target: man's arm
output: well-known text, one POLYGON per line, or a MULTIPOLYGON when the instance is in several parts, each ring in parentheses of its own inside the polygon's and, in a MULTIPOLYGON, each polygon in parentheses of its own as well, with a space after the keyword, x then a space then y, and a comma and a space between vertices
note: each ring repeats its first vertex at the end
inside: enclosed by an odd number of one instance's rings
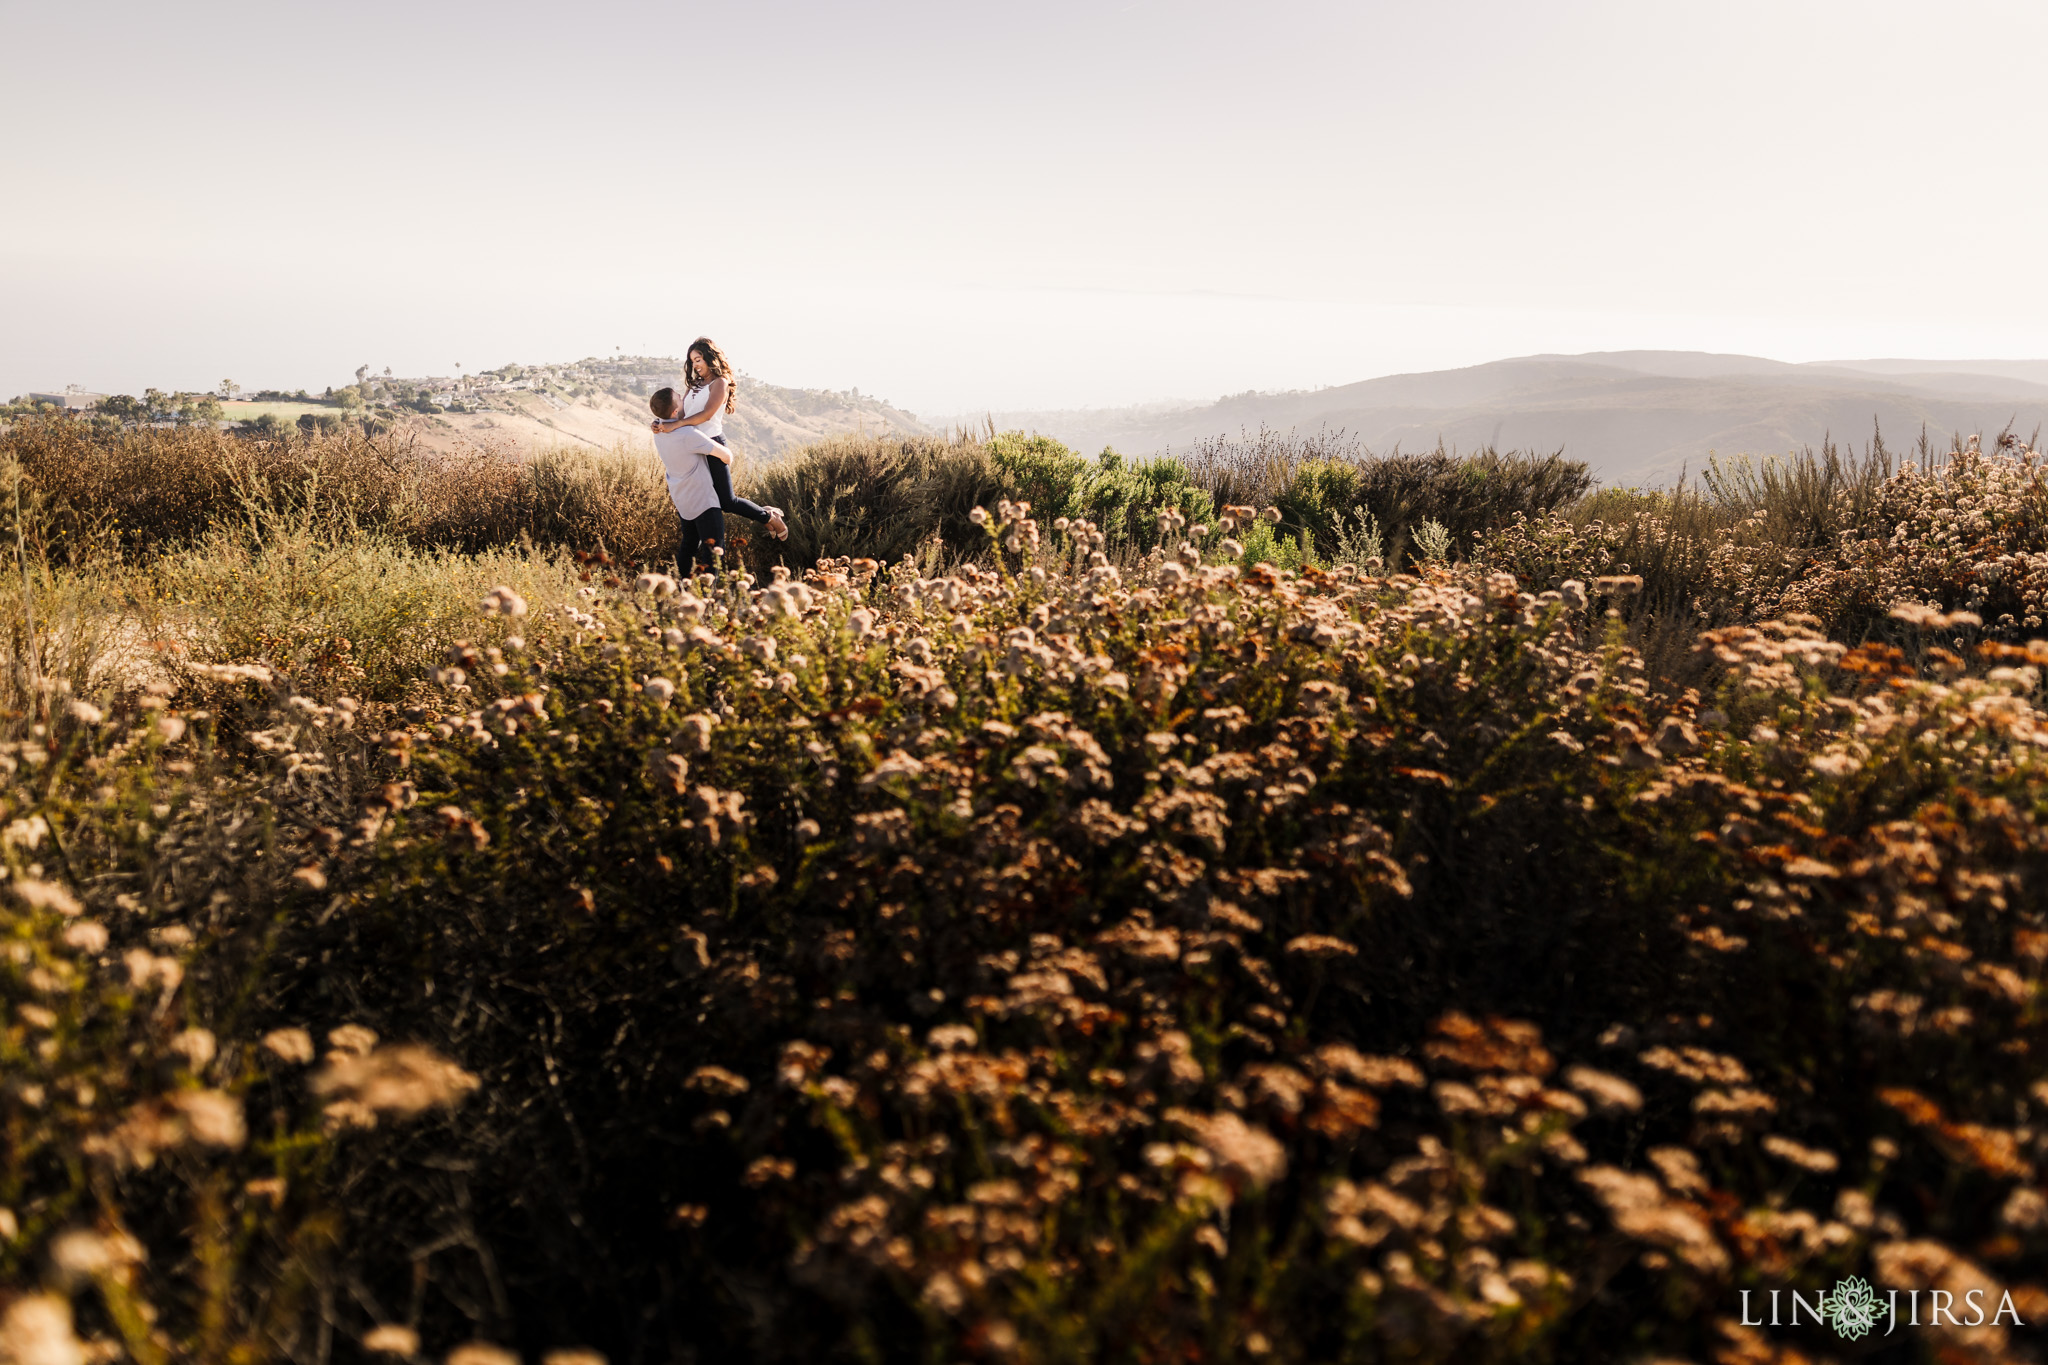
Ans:
POLYGON ((706 404, 700 412, 692 416, 676 419, 673 426, 696 425, 709 421, 720 412, 724 404, 727 390, 726 382, 721 378, 714 378, 708 386, 706 404))
POLYGON ((703 409, 696 415, 663 420, 658 419, 650 423, 651 429, 657 432, 669 432, 684 426, 698 425, 708 421, 719 413, 724 403, 727 389, 726 382, 721 378, 714 378, 708 386, 707 401, 703 409))

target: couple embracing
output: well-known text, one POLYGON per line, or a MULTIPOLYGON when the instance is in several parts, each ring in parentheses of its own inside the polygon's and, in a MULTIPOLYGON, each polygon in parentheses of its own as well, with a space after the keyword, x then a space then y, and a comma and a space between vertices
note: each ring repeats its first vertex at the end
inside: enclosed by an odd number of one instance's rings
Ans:
POLYGON ((702 336, 690 345, 684 362, 686 387, 680 397, 673 387, 661 387, 649 399, 656 450, 664 465, 668 490, 683 523, 677 558, 678 572, 687 575, 697 567, 714 568, 716 553, 726 546, 725 517, 727 513, 764 524, 776 539, 786 539, 789 533, 781 511, 733 495, 730 467, 732 452, 722 430, 723 415, 734 410, 737 384, 732 367, 715 343, 702 336))

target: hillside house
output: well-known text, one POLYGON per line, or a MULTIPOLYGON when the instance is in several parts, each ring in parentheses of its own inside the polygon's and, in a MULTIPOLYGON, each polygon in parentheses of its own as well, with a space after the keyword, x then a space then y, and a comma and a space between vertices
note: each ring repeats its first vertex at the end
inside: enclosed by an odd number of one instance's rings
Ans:
POLYGON ((75 385, 70 385, 62 393, 37 392, 26 395, 31 402, 51 405, 67 411, 84 411, 90 409, 108 395, 88 392, 75 385))

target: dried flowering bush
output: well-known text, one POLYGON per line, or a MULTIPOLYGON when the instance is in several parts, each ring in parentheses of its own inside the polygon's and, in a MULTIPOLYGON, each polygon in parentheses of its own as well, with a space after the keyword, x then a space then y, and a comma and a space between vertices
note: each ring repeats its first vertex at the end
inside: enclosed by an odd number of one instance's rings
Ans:
MULTIPOLYGON (((1714 1027, 1726 1038, 1782 1040, 1741 1067, 1716 1068, 1663 1053, 1652 1064, 1701 1088, 1693 1101, 1701 1141, 1743 1148, 1766 1126, 1752 1151, 1836 1184, 1835 1218, 1870 1246, 1880 1283, 1908 1289, 1903 1254, 2024 1271, 2037 1264, 2048 1222, 2031 1216, 2046 1147, 2031 1120, 2048 1101, 2037 1079, 2043 1038, 2037 1001, 2048 942, 2039 886, 2047 850, 2034 814, 2048 790, 2048 727, 2034 704, 2048 643, 1979 646, 1967 663, 1937 646, 1918 670, 1900 648, 1871 642, 1850 651, 1821 637, 1811 616, 1707 633, 1700 644, 1730 668, 1723 695, 1729 725, 1695 754, 1673 754, 1638 799, 1725 863, 1723 892, 1682 914, 1696 970, 1726 979, 1714 1027), (1756 980, 1786 983, 1780 990, 1741 990, 1756 980)), ((2039 1284, 2013 1274, 2003 1280, 2033 1322, 2048 1303, 2039 1284)), ((1930 609, 1906 602, 1893 611, 1904 625, 1945 631, 1954 627, 1930 609)), ((1812 1210, 1823 1236, 1842 1242, 1824 1207, 1812 1210)))
POLYGON ((2048 489, 2043 486, 2039 454, 2017 443, 1995 454, 1982 453, 1974 441, 1935 471, 1909 464, 1878 487, 1874 506, 1857 526, 1840 534, 1772 607, 1773 612, 1798 611, 1816 615, 1835 628, 1879 619, 1899 600, 1918 600, 1940 610, 1976 612, 1993 633, 2008 639, 2040 630, 2048 613, 2048 489))
MULTIPOLYGON (((826 558, 801 577, 609 575, 554 601, 494 590, 472 643, 454 643, 402 713, 310 700, 241 664, 203 674, 208 711, 248 704, 257 720, 223 728, 160 695, 75 762, 113 790, 68 812, 9 794, 65 840, 64 887, 111 936, 193 932, 180 998, 147 1043, 163 1074, 245 1058, 240 1148, 194 1146, 228 1111, 155 1081, 91 1134, 106 1153, 176 1139, 126 1190, 184 1160, 291 1160, 279 1230, 234 1284, 287 1320, 250 1353, 297 1353, 322 1330, 372 1351, 485 1358, 591 1342, 617 1357, 1767 1361, 1841 1350, 1831 1335, 1744 1324, 1738 1295, 1866 1276, 1882 1288, 1985 1292, 2032 1325, 2048 1314, 2038 1000, 2048 941, 2039 894, 2043 643, 1976 643, 1979 607, 1929 591, 1874 605, 1880 639, 1808 611, 1715 608, 1685 633, 1702 690, 1654 685, 1629 633, 1669 583, 1651 561, 1558 558, 1550 577, 1436 565, 1423 577, 1239 567, 1236 536, 1283 514, 1226 502, 1212 531, 1162 506, 1154 551, 1113 564, 1107 528, 1010 500, 964 514, 980 555, 955 569, 826 558)), ((2025 1360, 2023 1332, 1899 1328, 1904 1341, 1963 1360, 2025 1360)), ((58 1311, 26 1261, 8 1272, 29 1333, 58 1311)), ((165 1320, 201 1322, 204 1284, 167 1279, 165 1320)), ((138 1241, 154 1249, 185 1227, 169 1198, 138 1241)))
MULTIPOLYGON (((218 762, 212 713, 178 707, 163 687, 100 706, 55 689, 0 748, 0 1132, 0 1358, 24 1362, 307 1359, 323 1350, 322 1299, 331 1299, 342 1273, 329 1258, 338 1225, 325 1181, 338 1147, 321 1129, 321 1082, 340 1062, 309 1072, 315 1044, 305 1027, 254 1030, 236 998, 246 994, 262 945, 234 943, 227 905, 284 904, 306 887, 273 857, 274 816, 300 821, 319 763, 238 772, 218 762)), ((432 1058, 437 1093, 347 1095, 408 1117, 461 1098, 445 1059, 416 1047, 406 1059, 432 1058)), ((348 714, 290 697, 286 711, 300 721, 348 714)), ((342 1051, 368 1030, 330 1034, 342 1051)))
POLYGON ((1527 585, 1555 588, 1564 580, 1635 574, 1646 580, 1639 606, 1705 626, 1757 622, 1794 612, 1814 616, 1829 634, 1852 643, 1887 631, 1887 614, 1901 600, 1924 603, 1937 611, 1974 613, 1990 634, 2011 641, 2042 629, 2048 608, 2048 498, 2037 452, 2010 438, 1988 453, 1973 438, 1944 460, 1893 464, 1880 446, 1866 462, 1844 462, 1833 449, 1756 470, 1751 464, 1709 473, 1707 488, 1648 494, 1602 493, 1575 508, 1498 524, 1479 537, 1474 559, 1514 573, 1527 585))
POLYGON ((980 516, 991 559, 938 579, 858 560, 826 561, 803 579, 661 578, 534 614, 525 650, 502 677, 467 674, 430 722, 382 735, 350 783, 367 800, 352 837, 319 860, 335 908, 286 920, 265 994, 282 1017, 348 1016, 392 1035, 441 1039, 483 1082, 437 1177, 412 1136, 352 1149, 421 1168, 402 1189, 353 1186, 350 1244, 376 1294, 396 1296, 414 1273, 379 1249, 426 1242, 441 1208, 462 1207, 475 1250, 433 1257, 418 1323, 429 1339, 490 1335, 775 1357, 931 1343, 1053 1360, 1093 1350, 1323 1355, 1347 1349, 1511 1357, 1543 1342, 1597 1341, 1613 1321, 1588 1298, 1606 1274, 1553 1230, 1602 1207, 1576 1173, 1599 1135, 1624 1144, 1629 1083, 1593 1070, 1594 1022, 1652 1013, 1683 930, 1643 919, 1642 903, 1705 872, 1712 855, 1687 844, 1637 867, 1605 851, 1635 823, 1621 747, 1692 715, 1655 704, 1629 650, 1588 632, 1560 595, 1532 596, 1501 575, 1242 574, 1190 540, 1119 571, 1086 520, 1041 527, 1022 503, 980 516), (1567 1081, 1538 1024, 1588 1053, 1567 1081), (388 801, 378 779, 412 783, 417 801, 388 801))
POLYGON ((185 924, 147 924, 137 886, 123 879, 82 881, 73 870, 100 862, 106 843, 147 840, 152 796, 166 812, 183 798, 141 781, 154 764, 176 761, 159 711, 110 717, 76 704, 71 711, 0 747, 5 809, 0 823, 0 986, 0 1120, 8 1134, 0 1167, 0 1283, 23 1295, 0 1323, 0 1337, 17 1358, 32 1335, 60 1354, 85 1348, 155 1360, 189 1347, 216 1351, 267 1326, 270 1305, 243 1296, 227 1271, 249 1250, 234 1221, 246 1209, 250 1232, 284 1246, 300 1231, 245 1186, 275 1170, 250 1144, 244 1099, 251 1078, 238 1045, 222 1041, 196 1012, 187 979, 195 937, 185 924))

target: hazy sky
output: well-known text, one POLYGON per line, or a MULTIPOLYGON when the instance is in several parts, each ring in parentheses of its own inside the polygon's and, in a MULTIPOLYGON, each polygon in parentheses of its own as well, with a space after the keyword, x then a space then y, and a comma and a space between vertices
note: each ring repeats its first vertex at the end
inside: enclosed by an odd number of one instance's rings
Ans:
POLYGON ((1651 347, 1739 350, 1779 357, 2048 355, 2047 191, 2040 168, 2048 117, 2033 64, 2048 47, 2048 4, 1945 1, 1263 3, 786 3, 202 4, 0 0, 9 58, 0 105, 9 169, 0 198, 0 396, 73 381, 94 388, 329 385, 365 362, 411 375, 613 351, 674 353, 707 331, 749 372, 780 383, 873 391, 922 413, 1104 404, 1327 384, 1537 351, 1651 347))

